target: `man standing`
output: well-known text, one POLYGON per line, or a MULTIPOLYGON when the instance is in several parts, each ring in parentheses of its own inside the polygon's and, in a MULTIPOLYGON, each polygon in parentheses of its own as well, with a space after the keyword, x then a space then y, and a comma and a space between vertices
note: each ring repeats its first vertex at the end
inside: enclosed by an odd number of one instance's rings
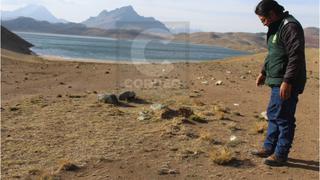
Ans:
POLYGON ((302 93, 304 89, 306 81, 306 69, 304 48, 305 50, 304 34, 303 29, 299 22, 291 15, 287 12, 284 12, 284 7, 280 5, 274 0, 262 0, 257 6, 255 12, 263 24, 268 27, 267 40, 268 54, 260 74, 257 78, 256 85, 259 86, 265 84, 271 87, 271 95, 269 104, 267 109, 268 123, 268 128, 266 137, 262 149, 253 151, 252 154, 261 157, 265 157, 264 163, 271 166, 280 166, 285 164, 288 158, 289 151, 293 142, 295 129, 295 113, 298 100, 298 95, 302 93))

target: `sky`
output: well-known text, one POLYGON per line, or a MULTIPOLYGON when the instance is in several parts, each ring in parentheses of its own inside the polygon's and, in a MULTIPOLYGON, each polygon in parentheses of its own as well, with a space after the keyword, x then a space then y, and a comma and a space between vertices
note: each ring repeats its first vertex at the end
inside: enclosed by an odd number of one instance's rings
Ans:
MULTIPOLYGON (((153 17, 162 22, 167 23, 186 23, 192 29, 199 29, 203 31, 226 32, 264 32, 268 29, 262 25, 260 21, 254 13, 255 6, 258 4, 259 0, 156 0, 71 0, 1 0, 1 10, 14 10, 29 4, 36 4, 45 6, 50 12, 58 18, 62 18, 72 22, 80 22, 85 20, 91 16, 97 16, 103 10, 112 10, 123 6, 132 5, 139 15, 149 17, 153 17)), ((284 6, 287 11, 288 11, 299 20, 303 27, 319 27, 319 0, 278 0, 278 3, 284 6)))

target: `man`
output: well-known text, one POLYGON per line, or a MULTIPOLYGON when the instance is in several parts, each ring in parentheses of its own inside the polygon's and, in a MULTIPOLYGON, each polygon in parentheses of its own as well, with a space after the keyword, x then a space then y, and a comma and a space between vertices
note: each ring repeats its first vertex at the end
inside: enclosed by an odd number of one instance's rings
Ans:
POLYGON ((260 74, 257 78, 256 85, 259 86, 265 84, 271 87, 271 95, 269 104, 267 109, 268 123, 268 128, 266 137, 262 149, 253 151, 252 154, 261 157, 265 157, 264 163, 271 166, 280 166, 285 164, 288 158, 289 151, 293 142, 295 129, 295 112, 298 99, 298 95, 302 93, 304 89, 306 81, 306 71, 304 47, 304 34, 303 29, 299 22, 291 15, 287 12, 284 12, 284 7, 280 5, 274 0, 262 0, 257 6, 255 12, 263 24, 263 25, 268 27, 267 40, 268 54, 260 74))

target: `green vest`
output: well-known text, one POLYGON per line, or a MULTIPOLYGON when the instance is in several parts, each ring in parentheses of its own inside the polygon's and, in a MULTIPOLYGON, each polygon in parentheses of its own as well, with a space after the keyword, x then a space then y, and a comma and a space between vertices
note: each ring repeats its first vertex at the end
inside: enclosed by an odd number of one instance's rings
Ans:
POLYGON ((268 47, 268 54, 265 60, 265 67, 266 77, 265 84, 271 86, 279 86, 283 82, 283 78, 285 74, 288 61, 288 57, 284 46, 280 39, 280 35, 283 28, 287 23, 296 23, 301 26, 300 24, 293 16, 289 15, 289 16, 283 19, 279 27, 278 31, 274 34, 270 35, 270 36, 267 43, 268 47))

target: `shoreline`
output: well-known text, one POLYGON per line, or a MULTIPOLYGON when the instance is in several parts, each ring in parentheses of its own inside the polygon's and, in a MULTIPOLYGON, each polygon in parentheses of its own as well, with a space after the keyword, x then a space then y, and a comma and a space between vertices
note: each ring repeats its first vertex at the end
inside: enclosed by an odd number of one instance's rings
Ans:
MULTIPOLYGON (((158 65, 173 64, 184 64, 193 63, 191 64, 205 63, 222 62, 245 57, 251 55, 233 56, 220 59, 204 60, 185 60, 173 61, 165 60, 161 62, 160 60, 152 61, 153 62, 148 61, 128 60, 118 60, 120 61, 115 60, 105 59, 101 60, 99 59, 79 58, 71 58, 59 56, 49 55, 43 55, 35 54, 33 55, 49 61, 68 62, 77 62, 92 63, 111 64, 138 64, 136 65, 143 64, 141 65, 148 64, 158 65)), ((262 53, 257 53, 260 54, 262 53)))

